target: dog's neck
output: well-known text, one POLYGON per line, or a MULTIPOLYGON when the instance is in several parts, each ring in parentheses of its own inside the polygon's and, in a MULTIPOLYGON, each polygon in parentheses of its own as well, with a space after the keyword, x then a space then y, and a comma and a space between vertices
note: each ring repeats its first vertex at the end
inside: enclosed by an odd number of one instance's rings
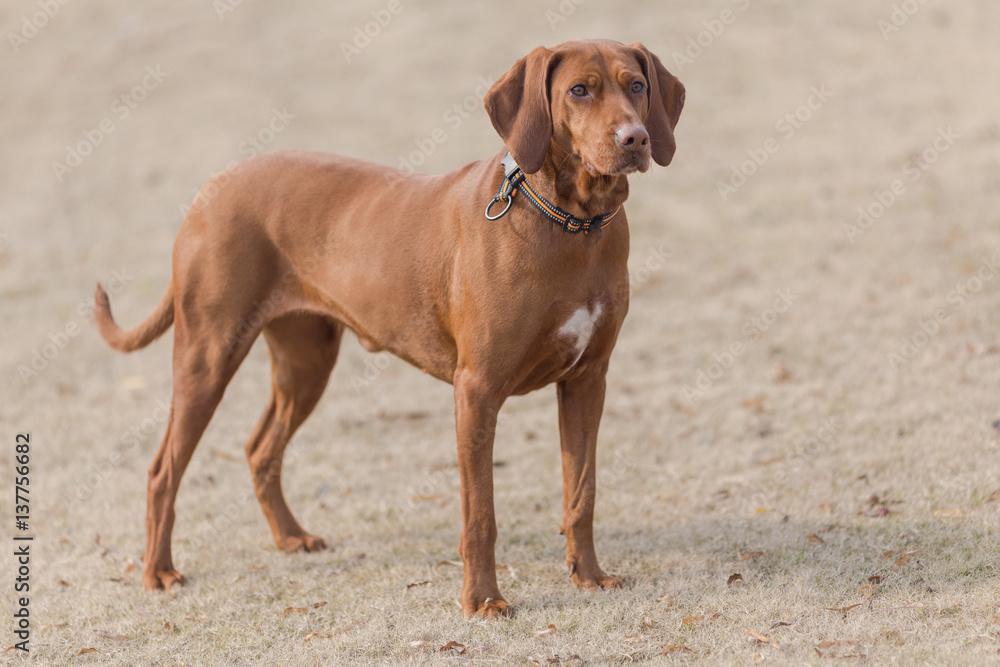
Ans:
POLYGON ((593 174, 585 167, 582 160, 578 154, 560 149, 553 144, 540 170, 528 176, 530 183, 545 197, 561 208, 579 218, 586 219, 612 212, 624 203, 629 193, 628 179, 624 174, 610 176, 593 174))

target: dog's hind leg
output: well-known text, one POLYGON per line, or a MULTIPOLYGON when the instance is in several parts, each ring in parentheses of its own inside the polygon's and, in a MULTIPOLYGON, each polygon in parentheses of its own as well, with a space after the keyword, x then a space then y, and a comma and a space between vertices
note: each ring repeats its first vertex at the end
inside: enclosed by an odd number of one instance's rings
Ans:
POLYGON ((274 320, 266 325, 263 332, 268 344, 272 367, 272 392, 267 408, 246 445, 246 453, 253 477, 255 490, 277 546, 286 552, 322 550, 326 546, 322 539, 306 532, 292 514, 282 493, 281 476, 284 451, 293 434, 314 409, 326 386, 337 357, 344 326, 338 322, 316 315, 293 314, 274 320))
POLYGON ((248 351, 256 335, 248 337, 235 346, 228 346, 221 336, 212 336, 201 330, 193 330, 182 313, 176 320, 173 368, 173 399, 166 433, 149 470, 143 583, 145 589, 170 589, 172 585, 185 583, 183 576, 175 570, 172 562, 171 537, 175 516, 174 505, 180 481, 200 439, 223 395, 225 388, 248 351))

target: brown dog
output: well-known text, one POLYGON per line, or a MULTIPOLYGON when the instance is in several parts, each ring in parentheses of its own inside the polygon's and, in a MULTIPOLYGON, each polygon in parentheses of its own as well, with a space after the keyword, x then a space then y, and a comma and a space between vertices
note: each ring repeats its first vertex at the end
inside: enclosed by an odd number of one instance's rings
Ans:
POLYGON ((246 448, 256 492, 278 547, 286 551, 323 549, 324 542, 298 525, 281 491, 282 454, 291 436, 313 410, 325 388, 345 329, 354 331, 367 351, 388 350, 454 388, 462 504, 463 614, 490 618, 511 613, 498 588, 494 562, 493 441, 498 412, 506 399, 557 383, 564 483, 564 532, 571 577, 579 588, 612 588, 622 583, 599 568, 592 535, 597 437, 609 358, 628 307, 629 231, 621 206, 628 194, 627 174, 670 163, 675 147, 673 132, 684 102, 684 88, 641 43, 629 47, 613 41, 579 41, 533 50, 491 87, 483 103, 506 148, 499 154, 442 176, 406 175, 385 167, 332 155, 294 151, 260 155, 244 162, 224 180, 216 176, 203 188, 183 224, 174 247, 172 280, 154 313, 131 332, 114 324, 105 291, 96 288, 96 318, 102 336, 115 350, 141 349, 175 324, 172 409, 166 433, 150 469, 143 581, 148 590, 184 582, 171 557, 175 497, 182 475, 229 382, 259 333, 264 333, 272 362, 272 396, 246 448), (508 150, 521 168, 501 161, 508 150))

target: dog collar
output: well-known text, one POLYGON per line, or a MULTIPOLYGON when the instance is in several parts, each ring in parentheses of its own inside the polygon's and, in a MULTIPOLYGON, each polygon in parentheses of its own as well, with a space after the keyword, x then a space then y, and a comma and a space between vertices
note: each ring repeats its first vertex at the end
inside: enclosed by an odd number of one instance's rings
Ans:
POLYGON ((492 221, 501 218, 509 211, 515 194, 519 191, 545 216, 560 226, 566 231, 572 233, 582 232, 587 235, 591 229, 601 229, 609 224, 621 209, 621 205, 610 213, 583 220, 578 218, 556 206, 537 193, 528 183, 522 170, 508 151, 501 162, 505 171, 504 178, 497 193, 486 208, 485 217, 492 221), (505 207, 499 214, 491 215, 490 209, 500 202, 507 202, 505 207))

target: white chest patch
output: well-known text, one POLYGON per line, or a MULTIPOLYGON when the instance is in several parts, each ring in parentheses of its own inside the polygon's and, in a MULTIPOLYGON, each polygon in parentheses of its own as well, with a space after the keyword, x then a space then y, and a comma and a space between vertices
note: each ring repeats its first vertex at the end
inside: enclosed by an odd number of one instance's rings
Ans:
POLYGON ((572 348, 575 353, 575 357, 570 365, 576 365, 586 348, 593 334, 595 326, 602 313, 602 307, 600 303, 596 303, 593 308, 583 307, 574 312, 567 322, 559 329, 559 335, 572 339, 572 348))

